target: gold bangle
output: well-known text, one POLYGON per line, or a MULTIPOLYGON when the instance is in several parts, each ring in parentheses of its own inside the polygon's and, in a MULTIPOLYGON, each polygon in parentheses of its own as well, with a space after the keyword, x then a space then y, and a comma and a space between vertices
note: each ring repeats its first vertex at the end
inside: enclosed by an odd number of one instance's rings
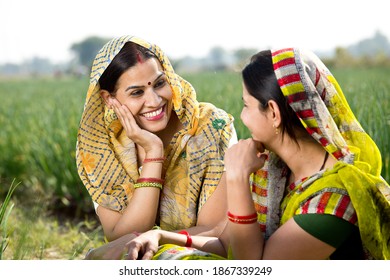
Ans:
POLYGON ((135 189, 145 187, 152 187, 159 188, 161 191, 162 187, 162 184, 157 182, 140 182, 135 184, 134 183, 134 187, 135 189))

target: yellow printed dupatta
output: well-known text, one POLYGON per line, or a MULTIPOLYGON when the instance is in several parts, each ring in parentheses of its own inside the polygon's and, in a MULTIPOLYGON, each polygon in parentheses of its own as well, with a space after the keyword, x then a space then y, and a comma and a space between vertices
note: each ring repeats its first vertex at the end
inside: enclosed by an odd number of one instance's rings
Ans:
POLYGON ((110 41, 99 51, 93 63, 90 78, 90 83, 78 132, 76 154, 78 172, 93 201, 114 211, 123 212, 132 196, 134 190, 133 185, 139 176, 139 170, 135 145, 123 132, 122 126, 114 112, 106 107, 99 93, 99 78, 112 60, 119 52, 126 42, 132 41, 148 49, 156 55, 162 66, 172 90, 174 110, 183 125, 184 129, 175 134, 169 146, 165 148, 165 155, 167 159, 164 164, 165 174, 165 184, 161 195, 158 219, 157 223, 164 229, 173 230, 195 226, 198 212, 213 192, 218 184, 224 168, 223 158, 232 134, 233 117, 222 110, 208 103, 204 103, 196 101, 196 92, 190 84, 174 72, 169 60, 159 47, 134 36, 124 36, 110 41))
POLYGON ((321 144, 327 152, 339 161, 332 169, 320 172, 299 182, 291 188, 284 189, 285 183, 286 166, 275 154, 271 154, 269 161, 265 167, 251 177, 253 193, 256 208, 259 214, 259 221, 266 237, 270 236, 279 226, 296 214, 307 213, 321 213, 335 215, 359 226, 363 245, 372 257, 378 259, 390 259, 390 187, 380 176, 382 163, 379 150, 374 142, 360 125, 349 106, 336 80, 327 68, 313 53, 296 49, 290 48, 272 51, 273 66, 280 87, 289 104, 296 113, 301 122, 311 136, 321 144))

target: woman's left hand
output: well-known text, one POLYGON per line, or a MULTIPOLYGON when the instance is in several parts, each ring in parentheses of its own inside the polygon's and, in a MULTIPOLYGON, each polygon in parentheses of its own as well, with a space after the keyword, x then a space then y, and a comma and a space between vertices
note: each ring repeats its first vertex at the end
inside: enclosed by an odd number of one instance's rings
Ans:
POLYGON ((242 176, 248 177, 251 173, 255 172, 259 169, 264 166, 265 161, 267 158, 267 154, 261 154, 265 151, 262 144, 250 138, 251 139, 239 140, 239 142, 228 149, 225 155, 225 165, 228 178, 236 175, 239 176, 244 175, 242 176))

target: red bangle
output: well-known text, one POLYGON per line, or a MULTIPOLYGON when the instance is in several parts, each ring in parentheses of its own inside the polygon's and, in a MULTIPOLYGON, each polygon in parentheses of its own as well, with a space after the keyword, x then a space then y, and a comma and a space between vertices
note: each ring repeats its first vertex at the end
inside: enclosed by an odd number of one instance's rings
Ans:
POLYGON ((137 181, 137 183, 147 182, 150 183, 157 183, 164 184, 164 180, 163 179, 155 178, 138 178, 137 181))
POLYGON ((166 158, 164 157, 161 157, 157 158, 145 158, 143 162, 143 163, 154 162, 160 162, 160 163, 164 162, 166 158))
POLYGON ((257 214, 256 212, 252 214, 243 216, 235 215, 228 211, 227 214, 229 221, 234 222, 232 223, 243 224, 249 224, 257 222, 257 214))
POLYGON ((186 235, 187 239, 185 245, 185 247, 191 247, 192 243, 192 239, 190 235, 187 231, 183 230, 184 231, 180 231, 179 234, 181 234, 186 235))
POLYGON ((250 219, 257 218, 257 214, 256 212, 249 215, 239 216, 241 215, 236 215, 232 214, 229 210, 227 213, 228 217, 235 219, 250 219))

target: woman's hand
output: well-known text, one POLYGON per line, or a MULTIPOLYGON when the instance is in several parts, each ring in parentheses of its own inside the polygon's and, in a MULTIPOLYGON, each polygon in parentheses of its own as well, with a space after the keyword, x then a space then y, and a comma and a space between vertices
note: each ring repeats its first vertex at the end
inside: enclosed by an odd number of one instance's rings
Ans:
POLYGON ((124 256, 124 259, 135 260, 140 259, 144 260, 148 260, 152 259, 155 253, 157 252, 161 235, 159 230, 150 230, 140 235, 136 238, 132 239, 131 241, 126 244, 127 252, 124 256))
POLYGON ((265 161, 267 158, 267 154, 262 154, 265 150, 262 144, 250 138, 251 139, 239 140, 239 142, 228 149, 225 155, 225 165, 227 177, 231 178, 234 176, 244 176, 249 178, 249 175, 264 166, 265 161))
POLYGON ((130 111, 126 105, 122 105, 114 96, 109 99, 110 104, 114 110, 126 132, 126 135, 137 144, 141 146, 145 151, 146 154, 150 153, 154 155, 161 156, 163 155, 163 145, 161 139, 156 135, 150 132, 139 127, 133 115, 130 111))
POLYGON ((115 240, 105 244, 99 247, 88 252, 86 256, 85 257, 86 260, 119 260, 123 258, 127 252, 127 244, 133 239, 138 236, 134 234, 127 234, 115 240))

